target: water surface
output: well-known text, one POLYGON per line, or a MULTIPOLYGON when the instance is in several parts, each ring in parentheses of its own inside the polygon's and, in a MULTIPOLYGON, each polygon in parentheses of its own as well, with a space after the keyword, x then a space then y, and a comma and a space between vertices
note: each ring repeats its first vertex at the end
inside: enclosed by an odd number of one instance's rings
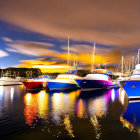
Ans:
POLYGON ((118 139, 125 139, 129 140, 134 139, 139 139, 140 129, 140 110, 139 112, 140 103, 129 103, 124 90, 120 89, 115 89, 95 91, 86 92, 86 91, 83 92, 79 90, 75 91, 70 91, 65 93, 61 92, 47 93, 44 89, 36 93, 26 93, 24 88, 21 84, 21 86, 0 86, 0 138, 3 139, 8 138, 16 140, 33 139, 62 139, 96 139, 94 140, 103 139, 107 140, 118 139))

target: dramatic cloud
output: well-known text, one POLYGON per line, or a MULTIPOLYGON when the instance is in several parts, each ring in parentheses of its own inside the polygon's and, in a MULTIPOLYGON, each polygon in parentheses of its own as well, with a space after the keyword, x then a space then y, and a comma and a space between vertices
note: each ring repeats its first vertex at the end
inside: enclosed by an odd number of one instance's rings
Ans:
POLYGON ((6 40, 5 40, 5 38, 3 39, 8 42, 8 43, 5 44, 8 46, 7 50, 11 52, 15 52, 30 56, 52 56, 58 53, 57 52, 57 51, 50 49, 51 46, 51 49, 54 45, 50 43, 43 42, 31 41, 12 41, 12 40, 9 42, 7 37, 6 40))
MULTIPOLYGON (((128 49, 120 48, 108 47, 96 45, 95 52, 95 56, 96 60, 95 62, 96 64, 103 63, 120 63, 121 59, 122 56, 126 56, 127 58, 127 55, 130 59, 131 56, 135 56, 135 53, 133 49, 127 48, 128 49)), ((80 61, 85 62, 85 64, 90 64, 91 62, 93 51, 93 46, 89 45, 71 45, 70 48, 70 53, 73 54, 70 56, 74 58, 74 56, 73 55, 75 54, 77 54, 80 61)), ((62 49, 66 51, 67 51, 67 46, 62 46, 62 49)), ((64 55, 59 56, 61 57, 64 55)))
POLYGON ((8 56, 8 53, 4 52, 6 51, 0 50, 0 57, 3 57, 8 56))
POLYGON ((46 72, 50 73, 57 72, 66 72, 67 68, 67 63, 63 60, 59 58, 51 57, 44 57, 46 58, 41 58, 33 60, 21 60, 22 64, 17 65, 16 67, 21 67, 36 68, 40 68, 42 72, 46 73, 46 72))
POLYGON ((109 45, 113 45, 127 47, 136 46, 140 45, 140 38, 139 40, 140 32, 140 7, 139 9, 140 1, 138 0, 95 0, 69 0, 71 1, 65 0, 35 0, 37 1, 31 0, 0 0, 0 19, 11 23, 29 30, 52 36, 61 38, 65 38, 69 35, 72 39, 76 40, 95 41, 99 43, 109 45))

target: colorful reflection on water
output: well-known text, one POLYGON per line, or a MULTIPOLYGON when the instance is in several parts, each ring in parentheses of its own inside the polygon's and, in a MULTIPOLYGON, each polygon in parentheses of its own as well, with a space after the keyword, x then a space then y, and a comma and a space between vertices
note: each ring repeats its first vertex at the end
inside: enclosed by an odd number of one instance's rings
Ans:
POLYGON ((24 114, 26 119, 26 123, 31 126, 34 125, 36 124, 33 122, 38 122, 37 118, 41 118, 43 119, 47 118, 48 112, 48 103, 49 97, 48 93, 47 93, 44 91, 40 91, 40 92, 35 94, 27 93, 24 95, 24 104, 25 102, 24 114))
MULTIPOLYGON (((9 123, 7 128, 6 126, 0 134, 6 134, 9 130, 10 126, 14 134, 14 124, 18 125, 15 131, 19 129, 25 129, 22 133, 26 136, 27 129, 29 134, 30 131, 36 135, 36 131, 39 133, 38 136, 43 132, 47 139, 48 135, 52 138, 61 138, 65 139, 70 138, 76 138, 80 139, 84 136, 90 135, 91 138, 96 139, 101 139, 106 137, 104 136, 110 137, 105 133, 109 133, 113 131, 113 129, 116 131, 120 130, 129 133, 127 130, 133 131, 138 133, 140 122, 140 111, 137 109, 140 107, 140 103, 129 103, 125 92, 121 89, 113 89, 101 91, 95 91, 85 92, 78 90, 67 93, 63 92, 59 92, 49 93, 44 90, 42 90, 36 93, 32 93, 30 92, 26 93, 23 86, 9 86, 5 87, 1 86, 0 89, 0 128, 3 128, 3 124, 7 121, 9 123), (110 125, 118 125, 118 128, 114 128, 110 125), (11 120, 7 120, 7 118, 11 118, 11 120), (113 121, 116 120, 116 122, 113 121)), ((114 135, 118 135, 115 132, 114 135)))
POLYGON ((77 112, 77 116, 80 118, 82 118, 87 115, 84 113, 86 113, 85 110, 85 105, 83 99, 79 99, 77 103, 77 108, 76 106, 77 112))
MULTIPOLYGON (((111 89, 103 92, 105 93, 101 93, 104 91, 99 91, 101 92, 100 96, 96 95, 97 91, 91 92, 90 93, 83 93, 79 90, 70 92, 69 93, 57 92, 49 94, 44 91, 41 91, 37 93, 26 93, 24 96, 24 102, 25 104, 24 113, 26 120, 27 125, 31 126, 33 128, 37 125, 39 120, 41 119, 45 120, 47 119, 51 119, 51 120, 56 126, 58 125, 63 126, 66 130, 69 136, 74 137, 73 127, 71 122, 73 118, 86 119, 88 119, 90 124, 92 125, 94 133, 96 138, 99 139, 101 135, 101 130, 100 132, 101 127, 99 122, 98 119, 105 118, 108 110, 108 106, 111 100, 113 103, 115 100, 119 98, 119 90, 111 89), (87 94, 86 97, 90 96, 88 97, 90 98, 84 98, 83 95, 85 96, 85 94, 87 94), (95 96, 94 97, 94 92, 95 92, 95 96)), ((122 103, 123 98, 120 100, 122 103)))

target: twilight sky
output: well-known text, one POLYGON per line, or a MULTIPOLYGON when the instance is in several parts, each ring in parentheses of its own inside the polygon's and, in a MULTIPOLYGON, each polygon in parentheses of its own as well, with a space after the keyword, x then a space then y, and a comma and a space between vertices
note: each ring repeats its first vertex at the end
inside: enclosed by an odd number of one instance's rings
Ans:
POLYGON ((119 63, 122 55, 126 57, 136 55, 137 49, 140 48, 140 1, 138 0, 0 0, 0 67, 18 66, 22 64, 31 64, 29 63, 40 64, 44 63, 47 65, 57 65, 66 63, 67 55, 67 37, 70 36, 70 41, 71 59, 73 58, 73 54, 76 53, 78 56, 78 60, 80 64, 85 66, 90 65, 93 46, 94 42, 96 42, 96 63, 119 63))

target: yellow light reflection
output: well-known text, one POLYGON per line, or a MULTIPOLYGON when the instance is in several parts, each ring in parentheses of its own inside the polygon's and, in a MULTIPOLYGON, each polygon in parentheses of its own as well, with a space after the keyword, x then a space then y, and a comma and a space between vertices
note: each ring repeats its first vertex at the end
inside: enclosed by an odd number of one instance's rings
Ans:
POLYGON ((119 96, 119 100, 123 106, 125 103, 125 90, 124 89, 120 89, 120 90, 119 94, 120 92, 119 96))
POLYGON ((20 84, 20 89, 23 89, 24 87, 23 83, 21 86, 20 84))
POLYGON ((66 93, 54 93, 51 99, 52 101, 52 107, 53 119, 57 121, 58 124, 61 118, 60 117, 60 115, 64 114, 68 114, 72 115, 74 114, 75 102, 75 101, 77 97, 77 93, 79 93, 79 91, 72 91, 74 92, 66 93))
POLYGON ((70 136, 74 138, 75 137, 73 133, 72 126, 70 120, 69 115, 65 115, 64 119, 64 123, 65 127, 68 132, 70 136))
POLYGON ((48 103, 49 97, 48 93, 44 92, 46 91, 41 91, 38 95, 38 112, 41 117, 44 118, 47 116, 48 110, 48 103))
POLYGON ((94 127, 96 138, 96 139, 100 139, 101 135, 100 131, 101 127, 98 122, 97 118, 94 114, 93 117, 90 118, 91 123, 94 127))
POLYGON ((133 124, 132 124, 121 116, 120 117, 120 121, 122 122, 123 126, 127 128, 131 131, 134 131, 135 133, 135 129, 133 128, 135 128, 133 124))
POLYGON ((107 109, 107 103, 105 98, 104 97, 100 97, 102 98, 92 99, 90 100, 89 103, 88 109, 91 116, 97 115, 96 116, 101 118, 102 117, 106 115, 107 109))
POLYGON ((32 94, 31 93, 27 93, 25 96, 25 100, 24 100, 26 105, 31 105, 32 101, 31 102, 32 98, 32 94))

